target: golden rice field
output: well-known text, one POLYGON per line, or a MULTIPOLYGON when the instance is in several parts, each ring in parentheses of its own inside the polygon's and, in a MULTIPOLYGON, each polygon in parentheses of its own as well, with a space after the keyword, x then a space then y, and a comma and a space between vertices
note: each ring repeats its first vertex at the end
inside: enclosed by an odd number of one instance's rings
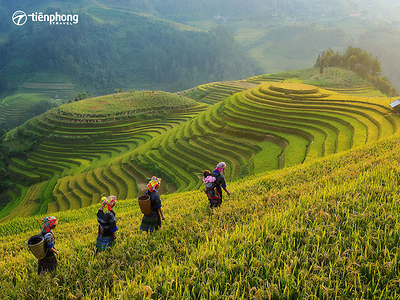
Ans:
POLYGON ((119 230, 117 244, 111 251, 93 256, 97 231, 96 213, 98 205, 90 206, 79 210, 54 213, 60 222, 56 229, 56 246, 60 252, 58 269, 52 274, 36 275, 37 262, 25 246, 26 240, 39 231, 41 215, 15 219, 0 224, 0 270, 3 275, 0 279, 0 299, 399 299, 399 262, 400 224, 399 219, 400 141, 397 135, 353 149, 292 167, 253 176, 227 183, 232 195, 224 198, 222 207, 210 212, 204 192, 198 191, 162 195, 163 208, 166 219, 159 231, 152 235, 139 232, 141 214, 135 199, 120 200, 115 208, 119 230))

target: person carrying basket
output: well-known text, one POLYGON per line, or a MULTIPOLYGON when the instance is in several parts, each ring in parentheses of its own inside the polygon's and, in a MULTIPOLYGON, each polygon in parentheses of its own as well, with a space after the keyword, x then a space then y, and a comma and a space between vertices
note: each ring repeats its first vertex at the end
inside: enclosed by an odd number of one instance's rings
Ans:
POLYGON ((39 236, 43 236, 45 245, 46 254, 44 258, 38 260, 38 275, 45 271, 52 271, 56 269, 57 265, 57 259, 55 255, 58 255, 59 253, 55 248, 55 236, 53 231, 58 223, 58 219, 53 216, 49 216, 42 219, 40 223, 43 223, 39 236))
POLYGON ((161 219, 165 221, 165 218, 161 207, 162 207, 160 196, 157 190, 160 187, 161 179, 154 176, 149 182, 147 186, 147 191, 144 193, 150 197, 151 207, 151 213, 147 215, 144 213, 140 227, 141 231, 152 232, 158 230, 161 226, 161 219))

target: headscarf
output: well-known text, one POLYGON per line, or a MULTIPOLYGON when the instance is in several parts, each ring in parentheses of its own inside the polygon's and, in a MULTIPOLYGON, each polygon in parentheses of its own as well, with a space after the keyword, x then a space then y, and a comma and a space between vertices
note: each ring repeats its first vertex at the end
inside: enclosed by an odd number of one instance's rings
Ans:
POLYGON ((115 196, 109 196, 107 197, 102 197, 102 202, 101 207, 103 210, 106 205, 109 211, 111 211, 117 200, 117 197, 115 196))
POLYGON ((39 234, 40 235, 44 235, 50 232, 52 226, 56 225, 58 224, 58 220, 56 217, 52 216, 50 216, 43 218, 41 221, 41 223, 43 223, 41 230, 39 234))
POLYGON ((154 188, 161 183, 161 178, 157 178, 156 176, 153 176, 149 182, 147 186, 147 189, 151 192, 152 192, 156 189, 154 188))
POLYGON ((226 167, 226 163, 224 162, 219 162, 216 167, 216 171, 217 170, 221 173, 223 172, 226 167))

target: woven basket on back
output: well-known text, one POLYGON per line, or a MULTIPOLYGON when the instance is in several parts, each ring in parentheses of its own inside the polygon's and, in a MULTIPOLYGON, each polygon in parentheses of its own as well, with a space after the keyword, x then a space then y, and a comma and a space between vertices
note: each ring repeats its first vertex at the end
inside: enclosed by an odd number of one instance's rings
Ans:
POLYGON ((138 197, 138 199, 139 205, 141 210, 144 215, 150 215, 152 212, 150 197, 151 196, 145 195, 138 197))
POLYGON ((44 242, 44 238, 43 237, 39 235, 35 235, 35 236, 30 237, 27 242, 27 245, 30 250, 37 259, 42 259, 44 258, 46 254, 44 242))

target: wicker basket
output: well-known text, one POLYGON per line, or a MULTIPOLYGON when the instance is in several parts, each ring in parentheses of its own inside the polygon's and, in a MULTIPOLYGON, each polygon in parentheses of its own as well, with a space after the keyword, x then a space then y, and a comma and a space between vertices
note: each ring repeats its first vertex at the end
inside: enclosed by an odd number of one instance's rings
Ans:
POLYGON ((43 237, 39 235, 35 235, 35 236, 30 237, 27 242, 27 245, 30 250, 37 259, 39 259, 39 260, 44 258, 46 254, 44 242, 44 238, 43 237))
POLYGON ((144 215, 150 215, 152 212, 150 197, 151 196, 145 195, 138 197, 138 199, 139 205, 141 210, 144 215))

